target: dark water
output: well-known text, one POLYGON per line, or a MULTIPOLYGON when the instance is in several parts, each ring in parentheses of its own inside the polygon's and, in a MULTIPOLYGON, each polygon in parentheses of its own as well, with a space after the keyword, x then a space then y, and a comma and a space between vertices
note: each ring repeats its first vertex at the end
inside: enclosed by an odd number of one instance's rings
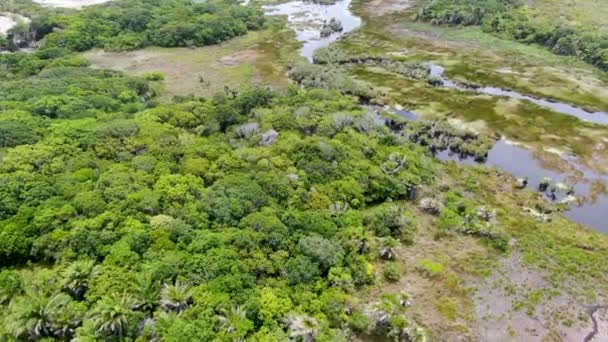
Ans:
POLYGON ((562 102, 537 98, 519 93, 514 91, 495 87, 482 87, 476 88, 463 86, 448 79, 444 76, 444 68, 431 62, 430 66, 431 72, 431 76, 437 77, 442 80, 443 86, 464 91, 476 92, 496 96, 502 96, 522 100, 526 100, 534 103, 540 106, 546 107, 556 112, 576 117, 581 120, 598 124, 608 125, 608 113, 604 112, 589 112, 579 107, 562 102))
POLYGON ((297 40, 304 43, 299 53, 311 62, 315 50, 319 48, 324 47, 335 41, 343 35, 356 29, 361 25, 361 19, 353 14, 348 8, 352 0, 341 0, 332 5, 323 5, 314 3, 311 1, 295 1, 263 7, 267 14, 274 15, 287 15, 289 23, 289 27, 295 31, 297 40), (340 20, 343 26, 343 31, 333 34, 328 37, 320 38, 320 29, 325 21, 329 21, 332 17, 340 20))

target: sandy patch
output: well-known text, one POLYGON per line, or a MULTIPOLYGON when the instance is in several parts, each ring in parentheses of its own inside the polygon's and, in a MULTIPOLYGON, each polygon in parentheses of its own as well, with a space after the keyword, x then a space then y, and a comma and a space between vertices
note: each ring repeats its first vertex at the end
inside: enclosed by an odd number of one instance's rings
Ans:
POLYGON ((234 66, 244 62, 252 62, 259 57, 259 53, 253 46, 242 51, 239 51, 235 53, 223 57, 216 63, 222 66, 234 66))
POLYGON ((404 11, 412 6, 412 0, 370 0, 365 6, 366 12, 368 12, 378 16, 383 16, 385 15, 404 11))
MULTIPOLYGON (((498 272, 487 278, 479 287, 475 294, 476 313, 479 320, 478 325, 478 338, 482 341, 583 341, 588 334, 594 330, 589 310, 595 303, 581 303, 565 293, 551 293, 552 287, 544 278, 541 273, 534 271, 523 265, 520 254, 515 253, 511 257, 504 259, 498 272), (532 299, 535 295, 541 298, 536 302, 532 299)), ((593 341, 606 341, 607 332, 606 327, 608 322, 604 308, 596 311, 594 316, 598 323, 598 333, 593 341)))

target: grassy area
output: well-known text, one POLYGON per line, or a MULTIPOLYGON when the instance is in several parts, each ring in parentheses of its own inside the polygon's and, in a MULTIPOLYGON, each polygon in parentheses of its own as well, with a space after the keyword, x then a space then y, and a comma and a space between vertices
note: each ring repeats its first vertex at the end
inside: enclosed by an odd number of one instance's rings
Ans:
POLYGON ((285 28, 283 20, 271 19, 265 30, 249 32, 246 36, 236 38, 221 44, 197 48, 162 48, 154 47, 128 52, 108 52, 100 50, 94 50, 84 53, 94 67, 120 70, 137 75, 152 72, 161 72, 164 76, 162 98, 169 99, 176 95, 183 96, 191 95, 210 96, 223 90, 225 86, 235 89, 254 84, 267 84, 278 87, 284 87, 288 85, 283 66, 290 60, 297 58, 297 44, 293 37, 293 33, 285 28))
POLYGON ((568 22, 577 27, 591 27, 597 30, 608 31, 608 8, 604 2, 599 0, 578 0, 574 1, 570 0, 526 0, 525 3, 534 9, 538 10, 539 16, 548 21, 552 21, 560 19, 568 22))
MULTIPOLYGON (((555 340, 555 335, 575 340, 586 335, 589 318, 585 312, 585 305, 605 302, 608 291, 608 266, 603 261, 608 255, 608 241, 602 234, 579 226, 558 215, 551 215, 554 221, 542 223, 527 213, 524 207, 548 206, 536 192, 527 190, 515 191, 513 177, 497 170, 481 168, 465 167, 450 163, 439 169, 439 176, 435 185, 420 190, 420 197, 430 196, 442 200, 447 190, 464 194, 467 200, 477 205, 496 210, 495 226, 510 237, 508 252, 500 252, 476 238, 443 231, 439 226, 440 218, 424 212, 410 202, 395 203, 406 208, 416 219, 416 234, 411 245, 401 245, 396 252, 396 262, 400 265, 401 275, 398 281, 382 281, 359 297, 374 301, 388 292, 408 297, 411 304, 406 310, 409 319, 425 326, 432 340, 442 341, 463 340, 495 340, 506 341, 555 340)), ((378 261, 375 265, 377 274, 381 274, 394 262, 378 261)))

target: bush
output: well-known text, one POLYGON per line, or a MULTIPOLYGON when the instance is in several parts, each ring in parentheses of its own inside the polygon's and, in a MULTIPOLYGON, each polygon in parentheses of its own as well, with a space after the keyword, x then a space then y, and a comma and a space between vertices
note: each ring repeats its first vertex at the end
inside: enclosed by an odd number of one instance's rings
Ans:
POLYGON ((437 277, 444 272, 444 266, 441 264, 437 262, 428 259, 424 259, 419 262, 419 271, 426 277, 431 278, 435 278, 437 277))
POLYGON ((401 277, 402 270, 400 266, 397 262, 389 262, 385 264, 383 271, 383 275, 384 279, 390 282, 398 282, 401 277))

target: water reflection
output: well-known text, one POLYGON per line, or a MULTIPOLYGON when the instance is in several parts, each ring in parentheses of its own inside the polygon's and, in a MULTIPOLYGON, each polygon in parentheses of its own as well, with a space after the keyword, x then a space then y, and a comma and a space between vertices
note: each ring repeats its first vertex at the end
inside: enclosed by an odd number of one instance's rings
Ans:
POLYGON ((287 15, 290 29, 291 28, 295 31, 297 40, 303 43, 299 53, 311 62, 315 50, 319 48, 324 47, 335 41, 343 35, 356 29, 361 25, 361 19, 350 12, 349 8, 351 0, 339 1, 332 5, 323 5, 307 1, 294 1, 275 5, 263 6, 264 10, 271 15, 287 15), (342 23, 343 31, 331 35, 327 37, 320 38, 320 30, 324 22, 328 21, 332 18, 336 18, 342 23))

